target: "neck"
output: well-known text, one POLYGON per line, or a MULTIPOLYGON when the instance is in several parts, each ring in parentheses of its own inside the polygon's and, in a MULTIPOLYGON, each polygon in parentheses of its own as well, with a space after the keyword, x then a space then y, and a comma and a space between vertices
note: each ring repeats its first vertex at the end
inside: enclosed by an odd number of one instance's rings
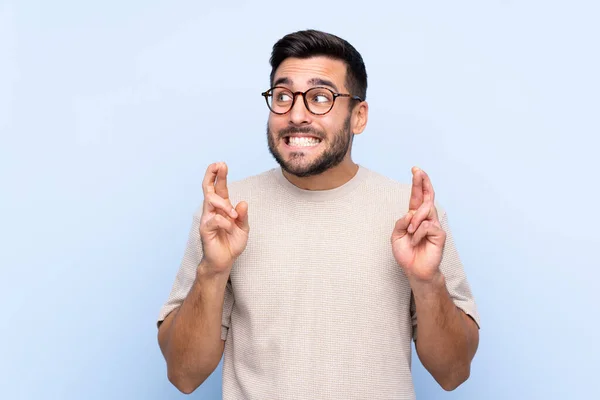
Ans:
POLYGON ((284 170, 282 171, 287 180, 301 189, 308 190, 330 190, 342 186, 355 176, 358 171, 359 167, 357 164, 350 160, 344 160, 342 163, 318 175, 306 177, 298 177, 289 173, 284 170))

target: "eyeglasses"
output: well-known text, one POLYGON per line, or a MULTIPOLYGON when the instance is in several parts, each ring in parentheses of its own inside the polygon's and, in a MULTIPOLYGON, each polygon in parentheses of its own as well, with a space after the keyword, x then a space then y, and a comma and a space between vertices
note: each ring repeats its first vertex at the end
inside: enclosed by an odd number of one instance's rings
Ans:
POLYGON ((360 97, 349 94, 336 93, 327 88, 321 87, 314 87, 304 92, 294 92, 284 87, 276 86, 260 94, 265 98, 269 110, 278 115, 283 115, 290 111, 293 107, 298 95, 302 95, 304 103, 309 112, 316 115, 323 115, 328 113, 333 108, 335 101, 338 97, 348 97, 354 100, 363 101, 360 97))

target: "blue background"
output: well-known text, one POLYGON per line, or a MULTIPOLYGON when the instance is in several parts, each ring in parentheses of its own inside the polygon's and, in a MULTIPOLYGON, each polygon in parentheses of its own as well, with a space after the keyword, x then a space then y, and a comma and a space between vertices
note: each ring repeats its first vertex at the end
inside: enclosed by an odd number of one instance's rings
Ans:
MULTIPOLYGON (((285 33, 310 27, 326 30, 348 39, 363 54, 369 75, 370 120, 366 132, 355 140, 354 160, 398 180, 409 181, 411 165, 419 165, 431 175, 438 199, 445 207, 482 316, 481 344, 468 382, 452 393, 443 393, 416 359, 413 370, 419 399, 598 399, 598 335, 599 163, 600 106, 598 1, 524 1, 334 2, 307 1, 294 3, 169 1, 161 0, 100 2, 0 0, 0 298, 2 302, 0 380, 3 399, 174 399, 184 397, 166 380, 166 369, 157 344, 155 322, 160 307, 166 299, 183 253, 193 212, 202 200, 201 181, 207 164, 222 159, 230 165, 230 181, 275 167, 264 140, 267 109, 259 93, 268 88, 270 46, 285 33)), ((220 399, 220 368, 190 397, 220 399)))

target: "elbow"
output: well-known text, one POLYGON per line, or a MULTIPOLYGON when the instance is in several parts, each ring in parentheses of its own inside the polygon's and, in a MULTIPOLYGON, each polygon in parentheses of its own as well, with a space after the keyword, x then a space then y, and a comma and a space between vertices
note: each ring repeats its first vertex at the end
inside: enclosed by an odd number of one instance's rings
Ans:
POLYGON ((202 383, 205 379, 199 380, 195 380, 177 371, 173 371, 172 369, 168 369, 167 376, 169 381, 177 389, 184 394, 190 394, 194 392, 202 383))
POLYGON ((456 389, 465 382, 467 381, 470 375, 470 365, 455 368, 444 376, 436 379, 442 388, 446 391, 452 391, 456 389))
POLYGON ((217 367, 220 359, 206 363, 177 359, 169 359, 167 356, 167 377, 170 383, 182 393, 185 394, 191 394, 200 386, 201 386, 217 367), (191 367, 187 366, 192 363, 191 367))

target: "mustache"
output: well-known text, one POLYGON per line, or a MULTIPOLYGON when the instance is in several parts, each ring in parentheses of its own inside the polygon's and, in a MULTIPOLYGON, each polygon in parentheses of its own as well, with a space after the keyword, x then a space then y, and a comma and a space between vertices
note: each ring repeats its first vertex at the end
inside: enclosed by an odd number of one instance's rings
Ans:
POLYGON ((310 127, 290 127, 282 129, 278 132, 278 139, 282 139, 287 136, 295 134, 309 134, 322 140, 325 138, 322 132, 316 130, 310 127))

